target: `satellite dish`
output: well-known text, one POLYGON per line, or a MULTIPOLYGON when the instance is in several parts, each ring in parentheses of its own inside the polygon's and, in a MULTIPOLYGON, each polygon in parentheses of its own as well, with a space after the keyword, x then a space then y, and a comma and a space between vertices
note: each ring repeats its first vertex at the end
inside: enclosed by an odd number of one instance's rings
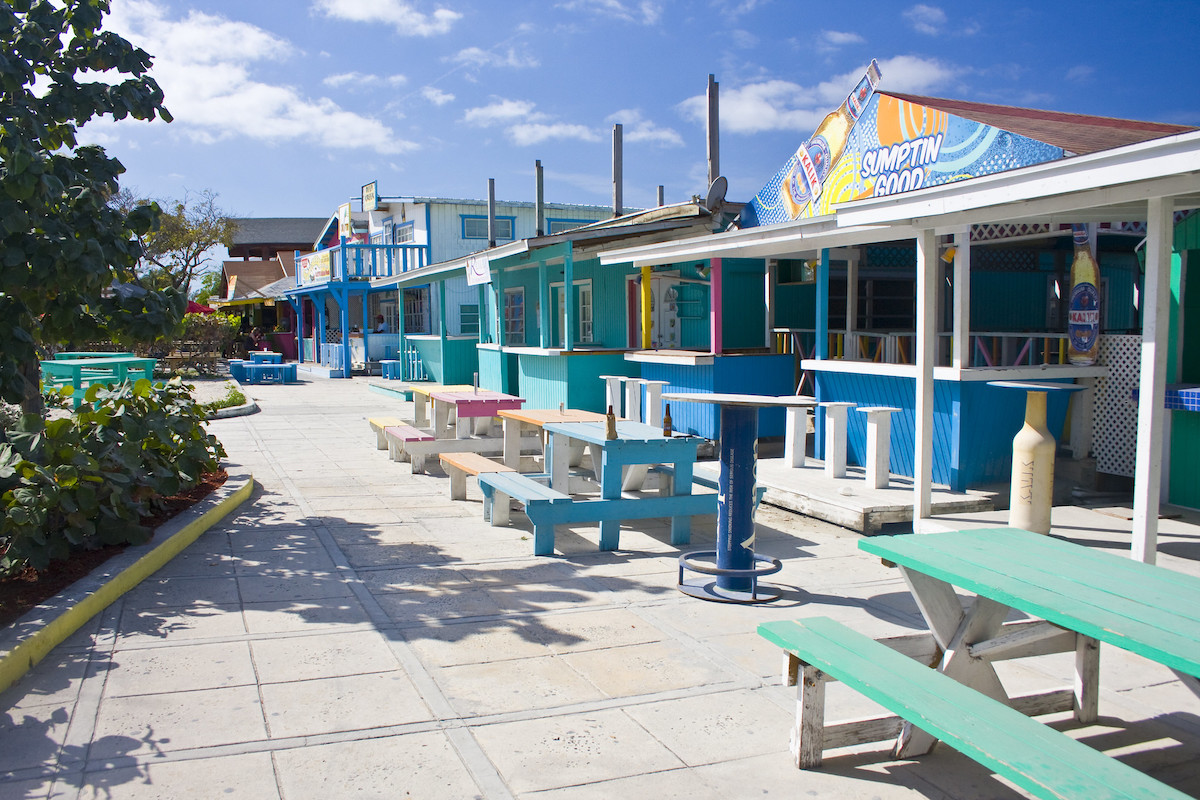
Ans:
POLYGON ((714 212, 723 204, 726 194, 728 186, 727 179, 723 176, 719 176, 712 182, 705 201, 704 206, 709 212, 714 212))

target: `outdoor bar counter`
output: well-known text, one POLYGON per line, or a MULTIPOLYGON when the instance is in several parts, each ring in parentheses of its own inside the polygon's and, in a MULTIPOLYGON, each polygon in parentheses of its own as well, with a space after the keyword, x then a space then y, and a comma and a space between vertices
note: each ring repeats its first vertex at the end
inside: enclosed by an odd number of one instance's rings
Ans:
MULTIPOLYGON (((1011 476, 1012 439, 1024 422, 1025 396, 987 385, 987 381, 1073 382, 1077 379, 1103 377, 1109 373, 1104 366, 1049 365, 1018 367, 972 368, 934 367, 933 460, 933 481, 958 491, 991 483, 1007 483, 1011 476)), ((910 477, 914 476, 915 416, 917 366, 859 361, 804 359, 800 367, 813 377, 814 394, 820 402, 848 401, 860 407, 890 406, 902 409, 893 416, 890 455, 891 472, 910 477)), ((847 451, 851 462, 864 465, 866 457, 866 416, 852 413, 848 416, 847 451)), ((1065 395, 1050 398, 1046 420, 1051 433, 1061 441, 1069 400, 1065 395)), ((817 413, 815 452, 823 452, 823 414, 817 413)))

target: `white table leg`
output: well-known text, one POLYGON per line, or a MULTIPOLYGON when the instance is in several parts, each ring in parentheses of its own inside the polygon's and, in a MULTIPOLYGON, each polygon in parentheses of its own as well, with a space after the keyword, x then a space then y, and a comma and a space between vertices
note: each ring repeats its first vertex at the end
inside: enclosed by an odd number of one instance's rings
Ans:
POLYGON ((503 464, 519 472, 520 466, 521 434, 523 426, 521 421, 503 417, 502 431, 503 435, 503 464))
POLYGON ((413 390, 414 416, 414 427, 421 428, 427 427, 429 423, 426 404, 428 399, 426 395, 413 390))

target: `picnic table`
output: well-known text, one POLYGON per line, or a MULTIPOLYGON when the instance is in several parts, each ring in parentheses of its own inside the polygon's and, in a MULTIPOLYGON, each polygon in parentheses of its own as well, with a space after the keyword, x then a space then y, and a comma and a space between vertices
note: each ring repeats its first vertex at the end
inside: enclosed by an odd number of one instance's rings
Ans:
POLYGON ((282 364, 282 353, 270 351, 248 351, 249 360, 254 363, 261 363, 282 364))
POLYGON ((895 758, 926 754, 940 738, 1040 797, 1183 797, 1172 789, 1030 717, 1069 710, 1080 723, 1092 723, 1098 716, 1100 642, 1114 645, 1169 667, 1193 693, 1200 695, 1200 578, 1026 530, 1001 528, 877 537, 859 540, 858 548, 900 568, 930 632, 877 642, 824 618, 763 623, 758 632, 788 650, 793 680, 800 665, 805 669, 801 701, 793 745, 799 767, 820 765, 822 748, 895 738, 895 758), (1006 690, 993 666, 998 661, 1063 652, 1075 653, 1074 686, 1015 697, 1006 690), (884 717, 826 726, 823 722, 823 682, 829 677, 843 681, 900 715, 904 723, 889 728, 884 717), (965 609, 955 587, 974 594, 965 609), (1031 618, 1007 620, 1014 609, 1031 618))
MULTIPOLYGON (((577 409, 529 409, 521 408, 502 410, 498 413, 503 425, 504 451, 503 460, 505 465, 516 470, 520 470, 521 434, 528 428, 536 428, 540 431, 546 423, 557 422, 604 422, 605 414, 577 409)), ((548 462, 543 468, 548 468, 548 462)))
POLYGON ((61 351, 54 354, 54 360, 94 359, 98 358, 121 357, 134 357, 135 353, 127 351, 61 351))
MULTIPOLYGON (((664 436, 662 429, 639 422, 620 420, 616 423, 616 439, 606 439, 604 422, 551 422, 543 424, 543 428, 550 436, 548 456, 551 488, 569 495, 569 465, 572 440, 584 443, 592 450, 592 463, 597 466, 601 500, 593 502, 613 501, 639 504, 639 511, 627 518, 672 517, 671 544, 686 544, 690 539, 690 515, 697 513, 691 500, 693 471, 699 440, 691 437, 664 436), (669 495, 648 496, 622 501, 623 469, 658 464, 672 465, 674 479, 673 493, 669 495)), ((612 550, 618 547, 621 518, 598 518, 600 523, 600 550, 612 550)), ((597 514, 601 509, 597 506, 592 509, 597 514)))
POLYGON ((131 356, 109 356, 100 358, 80 358, 44 361, 40 362, 43 380, 49 385, 62 386, 70 385, 74 388, 73 405, 78 408, 88 387, 96 382, 108 385, 122 382, 129 378, 141 378, 152 379, 156 359, 131 356))
POLYGON ((472 385, 459 384, 447 385, 432 383, 413 383, 408 385, 411 391, 414 405, 414 415, 413 426, 417 428, 424 428, 429 427, 428 405, 430 401, 430 395, 436 391, 456 391, 471 390, 476 388, 472 385))
POLYGON ((472 433, 472 422, 476 423, 474 430, 482 435, 489 435, 491 421, 500 411, 520 408, 526 402, 524 398, 500 392, 472 389, 457 391, 433 391, 428 394, 433 403, 433 432, 436 438, 450 438, 449 423, 449 409, 454 409, 456 415, 455 438, 468 439, 472 433))

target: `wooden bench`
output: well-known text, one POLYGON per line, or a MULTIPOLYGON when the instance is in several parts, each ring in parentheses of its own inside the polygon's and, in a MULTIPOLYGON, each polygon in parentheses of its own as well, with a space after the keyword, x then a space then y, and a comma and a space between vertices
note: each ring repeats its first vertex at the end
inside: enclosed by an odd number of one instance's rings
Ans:
POLYGON ((478 475, 479 486, 484 495, 484 518, 494 526, 506 525, 509 521, 509 499, 517 500, 524 506, 526 515, 534 526, 534 555, 548 555, 553 554, 554 524, 567 521, 565 512, 573 503, 572 498, 541 483, 533 477, 514 472, 482 473, 478 475))
MULTIPOLYGON (((495 527, 509 522, 507 501, 492 495, 505 495, 522 503, 525 507, 526 515, 534 525, 534 555, 552 555, 554 548, 554 525, 570 523, 591 523, 712 514, 717 511, 717 496, 711 493, 656 497, 626 497, 611 499, 575 499, 543 484, 550 476, 545 474, 511 473, 479 474, 478 481, 484 496, 484 517, 495 527)), ((691 534, 676 539, 673 529, 672 545, 687 544, 691 534)))
POLYGON ((408 425, 401 424, 383 428, 383 433, 389 449, 389 458, 393 461, 401 461, 407 456, 406 449, 407 445, 413 442, 420 442, 433 441, 434 437, 430 434, 408 425))
POLYGON ((405 425, 404 421, 396 417, 373 417, 368 419, 369 425, 376 434, 377 438, 377 449, 382 450, 388 449, 388 443, 384 433, 385 428, 405 425))
MULTIPOLYGON (((784 680, 787 685, 798 685, 797 718, 790 745, 798 768, 819 767, 824 749, 894 738, 904 719, 1039 798, 1184 799, 1185 795, 1095 749, 925 665, 939 654, 917 660, 909 653, 870 638, 826 617, 761 623, 758 633, 787 651, 784 680), (824 726, 825 681, 837 679, 897 715, 824 726)), ((915 637, 899 637, 911 646, 915 637)))
POLYGON ((517 472, 514 469, 475 452, 465 452, 461 453, 440 453, 440 461, 449 478, 450 484, 450 500, 464 500, 466 496, 466 478, 468 474, 475 476, 486 473, 517 472))

